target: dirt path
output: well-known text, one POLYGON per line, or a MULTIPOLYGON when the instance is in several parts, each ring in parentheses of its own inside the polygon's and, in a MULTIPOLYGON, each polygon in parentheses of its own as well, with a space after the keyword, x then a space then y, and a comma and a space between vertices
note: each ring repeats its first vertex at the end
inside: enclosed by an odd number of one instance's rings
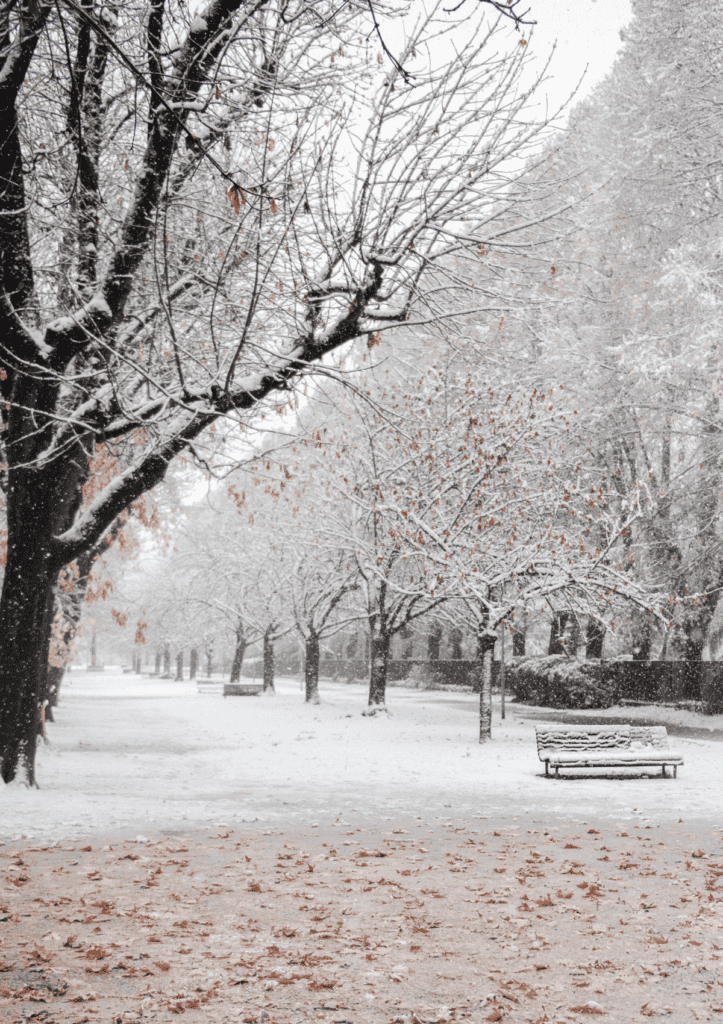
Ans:
POLYGON ((149 841, 118 835, 46 849, 17 846, 0 850, 0 1021, 52 1024, 172 1020, 285 1024, 318 1021, 340 1024, 461 1021, 572 1022, 604 1014, 609 1024, 623 1024, 642 1015, 668 1017, 674 1022, 723 1019, 723 887, 723 851, 720 834, 709 822, 662 824, 634 815, 633 823, 518 820, 397 815, 391 820, 348 817, 327 818, 314 828, 295 826, 146 834, 149 841))

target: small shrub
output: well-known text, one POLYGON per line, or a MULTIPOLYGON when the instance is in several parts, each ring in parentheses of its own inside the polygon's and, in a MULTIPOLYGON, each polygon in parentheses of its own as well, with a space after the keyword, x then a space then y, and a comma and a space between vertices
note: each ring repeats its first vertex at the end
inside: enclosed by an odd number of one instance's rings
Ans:
POLYGON ((572 659, 563 654, 541 658, 525 658, 516 663, 509 673, 509 682, 518 702, 559 709, 599 709, 614 706, 617 700, 616 686, 612 679, 606 679, 600 662, 572 659))

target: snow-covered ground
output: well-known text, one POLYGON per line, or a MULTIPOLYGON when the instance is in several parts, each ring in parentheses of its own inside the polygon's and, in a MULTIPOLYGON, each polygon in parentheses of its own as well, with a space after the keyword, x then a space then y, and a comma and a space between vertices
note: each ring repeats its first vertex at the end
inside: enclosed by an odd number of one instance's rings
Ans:
MULTIPOLYGON (((477 744, 477 697, 471 694, 389 689, 390 718, 361 716, 367 700, 362 686, 322 682, 322 704, 305 705, 298 680, 279 679, 276 696, 231 698, 197 694, 195 685, 112 673, 73 672, 65 680, 56 723, 48 726, 50 745, 41 748, 38 758, 39 792, 15 784, 0 791, 0 838, 56 839, 73 836, 256 821, 276 825, 309 824, 343 815, 386 817, 435 815, 448 818, 483 816, 549 821, 554 818, 628 820, 641 817, 657 822, 700 819, 718 823, 722 808, 723 742, 671 736, 671 746, 682 751, 686 760, 675 781, 652 776, 546 779, 536 753, 533 722, 520 717, 525 710, 510 708, 504 724, 495 712, 492 743, 477 744)), ((721 728, 722 721, 657 708, 657 719, 721 728)), ((650 709, 635 709, 639 717, 651 717, 650 709)))

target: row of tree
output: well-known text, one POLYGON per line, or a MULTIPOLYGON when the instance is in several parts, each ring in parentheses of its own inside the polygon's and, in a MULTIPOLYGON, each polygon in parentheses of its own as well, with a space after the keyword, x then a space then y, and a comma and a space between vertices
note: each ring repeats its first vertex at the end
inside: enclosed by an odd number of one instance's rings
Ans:
POLYGON ((313 645, 347 615, 364 615, 371 639, 370 707, 383 706, 389 639, 426 614, 448 615, 476 637, 481 661, 493 642, 498 623, 543 600, 610 626, 629 616, 639 657, 659 645, 693 659, 714 643, 723 564, 720 555, 720 81, 723 20, 702 1, 640 0, 613 73, 572 116, 564 142, 542 145, 549 120, 530 114, 529 41, 511 5, 493 2, 421 16, 398 60, 385 53, 382 5, 217 0, 194 16, 175 4, 53 6, 28 2, 2 7, 0 121, 1 377, 8 558, 0 603, 0 757, 6 782, 23 766, 30 783, 51 642, 60 649, 73 630, 100 551, 127 532, 127 516, 151 516, 144 498, 183 457, 217 477, 250 459, 247 477, 229 479, 234 510, 224 561, 203 555, 202 537, 177 541, 192 594, 211 593, 213 616, 244 614, 244 634, 289 626, 274 602, 282 594, 314 664, 313 645), (461 30, 453 62, 445 58, 444 36, 461 30), (303 397, 290 391, 318 373, 303 397))
MULTIPOLYGON (((191 636, 210 646, 222 619, 236 640, 232 678, 238 678, 246 645, 263 639, 269 660, 274 641, 292 630, 303 639, 307 700, 317 700, 321 647, 333 635, 361 622, 370 639, 370 711, 384 706, 391 640, 430 616, 475 638, 482 679, 489 685, 489 659, 503 621, 510 629, 526 609, 548 604, 560 615, 562 609, 592 618, 600 636, 624 600, 663 616, 654 594, 631 574, 619 542, 651 500, 643 489, 628 508, 584 466, 585 448, 576 436, 575 413, 562 390, 493 370, 486 345, 456 344, 427 331, 423 345, 404 328, 389 341, 366 349, 343 383, 330 379, 310 393, 296 415, 296 439, 214 490, 206 505, 190 509, 172 556, 153 568, 132 609, 156 636, 183 646, 191 636)), ((489 689, 484 698, 489 733, 489 689)))
POLYGON ((400 14, 383 0, 337 4, 322 0, 211 0, 191 10, 181 0, 135 0, 131 3, 0 1, 0 375, 7 550, 0 610, 0 756, 2 780, 10 782, 20 769, 31 785, 61 573, 75 576, 78 560, 102 548, 180 457, 211 468, 252 445, 262 415, 288 401, 289 388, 330 353, 391 324, 450 315, 473 300, 464 278, 455 282, 456 311, 429 285, 436 266, 459 251, 472 261, 488 234, 524 247, 526 228, 503 195, 513 158, 522 160, 546 122, 527 110, 532 83, 523 74, 528 52, 520 43, 517 3, 487 0, 450 12, 433 5, 406 25, 402 52, 388 54, 383 27, 400 14))

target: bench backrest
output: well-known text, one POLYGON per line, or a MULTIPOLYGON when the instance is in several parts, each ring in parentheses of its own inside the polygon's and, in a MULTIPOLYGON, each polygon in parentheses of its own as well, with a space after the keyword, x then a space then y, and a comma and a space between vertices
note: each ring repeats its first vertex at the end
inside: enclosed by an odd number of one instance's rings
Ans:
POLYGON ((663 750, 668 749, 668 739, 667 728, 664 726, 630 726, 631 742, 631 747, 635 748, 639 745, 663 750))
POLYGON ((545 755, 554 751, 627 750, 643 747, 654 747, 658 749, 667 749, 667 729, 663 726, 632 726, 624 725, 611 725, 569 726, 563 725, 535 726, 538 752, 541 759, 545 760, 545 755))

